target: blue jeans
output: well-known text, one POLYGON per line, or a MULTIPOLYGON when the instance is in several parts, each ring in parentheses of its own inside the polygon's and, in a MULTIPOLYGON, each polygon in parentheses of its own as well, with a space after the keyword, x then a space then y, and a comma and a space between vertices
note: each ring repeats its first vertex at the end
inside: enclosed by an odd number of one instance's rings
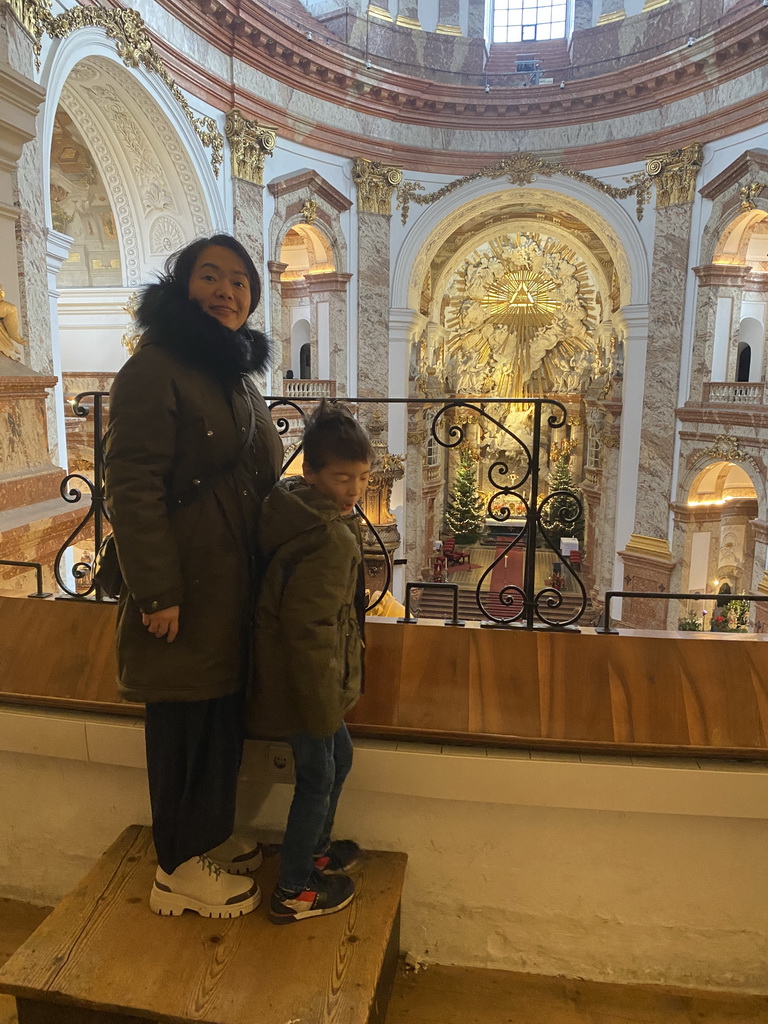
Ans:
POLYGON ((331 738, 319 738, 305 733, 289 738, 295 764, 296 783, 282 847, 279 885, 286 890, 295 891, 306 887, 314 867, 314 855, 323 852, 329 842, 337 806, 343 784, 352 766, 353 752, 352 741, 346 726, 344 722, 331 738))

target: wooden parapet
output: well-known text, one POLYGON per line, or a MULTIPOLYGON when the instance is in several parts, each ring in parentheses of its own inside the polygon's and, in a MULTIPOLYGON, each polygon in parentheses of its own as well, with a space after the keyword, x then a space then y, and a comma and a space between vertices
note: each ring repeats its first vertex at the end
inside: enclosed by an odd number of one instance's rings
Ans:
MULTIPOLYGON (((277 928, 268 921, 265 904, 249 915, 229 920, 204 919, 190 912, 176 918, 156 917, 147 907, 156 864, 149 828, 132 825, 119 837, 74 892, 70 893, 0 970, 0 991, 17 997, 19 1024, 122 1024, 150 1020, 159 1024, 202 1022, 206 1024, 322 1024, 334 1020, 350 1024, 384 1024, 398 953, 400 900, 406 861, 404 853, 369 853, 356 876, 357 896, 347 909, 331 916, 277 928)), ((277 875, 277 856, 267 856, 258 877, 267 901, 277 875)))
MULTIPOLYGON (((768 758, 768 637, 761 635, 627 631, 618 635, 599 635, 592 629, 572 632, 484 629, 472 623, 458 629, 431 620, 409 625, 372 617, 366 625, 366 691, 347 719, 356 734, 555 749, 768 758)), ((0 597, 0 701, 103 711, 140 715, 143 706, 119 702, 115 680, 114 633, 115 605, 69 601, 43 601, 0 597)))

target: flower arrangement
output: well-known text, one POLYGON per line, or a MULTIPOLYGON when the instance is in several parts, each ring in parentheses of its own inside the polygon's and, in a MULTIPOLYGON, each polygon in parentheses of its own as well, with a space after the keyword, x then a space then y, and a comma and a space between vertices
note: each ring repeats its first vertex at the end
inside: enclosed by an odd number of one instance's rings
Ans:
POLYGON ((747 632, 749 628, 749 601, 738 599, 729 602, 722 608, 717 608, 711 619, 711 631, 740 632, 747 632))

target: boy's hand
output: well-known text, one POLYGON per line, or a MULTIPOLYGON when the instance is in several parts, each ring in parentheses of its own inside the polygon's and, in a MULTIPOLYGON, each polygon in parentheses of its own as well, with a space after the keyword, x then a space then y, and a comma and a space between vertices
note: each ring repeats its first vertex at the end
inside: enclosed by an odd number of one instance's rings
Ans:
POLYGON ((172 643, 178 634, 180 606, 176 605, 150 614, 142 614, 142 622, 155 637, 159 638, 166 637, 168 643, 172 643))

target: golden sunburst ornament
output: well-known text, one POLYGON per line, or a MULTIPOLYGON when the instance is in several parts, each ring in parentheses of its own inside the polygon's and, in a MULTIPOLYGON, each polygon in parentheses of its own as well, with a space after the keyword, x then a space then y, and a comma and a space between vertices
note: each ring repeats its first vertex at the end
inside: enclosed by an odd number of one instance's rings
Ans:
POLYGON ((550 323, 561 305, 553 278, 545 273, 524 269, 508 270, 501 280, 490 285, 482 304, 489 311, 489 319, 495 322, 505 322, 522 337, 529 329, 535 330, 550 323))

